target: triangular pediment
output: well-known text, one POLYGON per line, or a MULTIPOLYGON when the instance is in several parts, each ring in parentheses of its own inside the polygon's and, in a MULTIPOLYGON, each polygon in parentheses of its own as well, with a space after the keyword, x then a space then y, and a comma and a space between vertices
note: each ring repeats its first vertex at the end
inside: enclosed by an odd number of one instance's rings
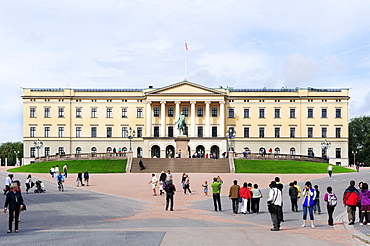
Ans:
POLYGON ((196 94, 223 95, 226 93, 224 92, 210 88, 200 85, 187 81, 183 81, 178 83, 177 83, 164 87, 147 92, 146 94, 151 95, 155 94, 158 95, 165 94, 163 95, 174 94, 196 94))

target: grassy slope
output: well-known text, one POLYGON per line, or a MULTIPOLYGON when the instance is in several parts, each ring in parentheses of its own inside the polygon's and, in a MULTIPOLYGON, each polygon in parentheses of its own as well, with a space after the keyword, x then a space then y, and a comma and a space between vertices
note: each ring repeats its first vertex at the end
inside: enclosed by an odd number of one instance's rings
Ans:
MULTIPOLYGON (((322 163, 311 162, 291 161, 282 161, 260 160, 251 160, 235 159, 235 165, 236 173, 277 173, 281 174, 286 173, 288 174, 293 173, 327 173, 328 164, 322 163)), ((337 166, 333 166, 333 173, 355 172, 354 170, 343 167, 337 166)))
POLYGON ((14 172, 37 173, 49 173, 50 167, 58 165, 59 169, 61 172, 63 167, 66 163, 68 166, 68 172, 71 173, 85 172, 86 169, 91 173, 123 173, 125 172, 127 160, 73 160, 69 161, 59 161, 43 162, 31 164, 20 167, 9 169, 9 172, 14 172))

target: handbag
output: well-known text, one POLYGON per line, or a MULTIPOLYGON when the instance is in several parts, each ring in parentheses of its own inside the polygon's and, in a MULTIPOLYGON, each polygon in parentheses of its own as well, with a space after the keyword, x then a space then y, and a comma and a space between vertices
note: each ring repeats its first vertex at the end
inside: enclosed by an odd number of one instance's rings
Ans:
MULTIPOLYGON (((239 203, 242 203, 243 199, 242 200, 243 197, 239 197, 238 199, 239 203)), ((244 191, 243 196, 244 196, 245 193, 248 188, 244 191)))
POLYGON ((275 200, 276 202, 277 196, 275 197, 275 192, 273 189, 274 194, 273 192, 273 196, 275 199, 272 201, 268 201, 268 210, 270 214, 275 213, 277 212, 277 208, 275 204, 274 205, 275 200))
POLYGON ((27 209, 26 204, 23 204, 21 211, 27 211, 27 209))

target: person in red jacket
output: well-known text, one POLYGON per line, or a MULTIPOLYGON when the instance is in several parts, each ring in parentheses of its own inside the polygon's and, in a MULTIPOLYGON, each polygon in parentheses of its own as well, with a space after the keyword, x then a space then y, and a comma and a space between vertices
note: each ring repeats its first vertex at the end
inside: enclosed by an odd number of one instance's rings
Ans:
POLYGON ((251 192, 247 184, 247 182, 244 182, 242 189, 241 187, 239 193, 239 197, 242 198, 241 211, 244 214, 248 213, 247 212, 247 206, 248 200, 251 200, 252 196, 251 197, 251 192))
POLYGON ((347 209, 349 225, 354 225, 355 217, 356 207, 360 199, 359 196, 359 191, 354 187, 355 185, 355 181, 353 180, 350 181, 350 186, 346 189, 343 195, 343 203, 346 208, 347 206, 347 209))

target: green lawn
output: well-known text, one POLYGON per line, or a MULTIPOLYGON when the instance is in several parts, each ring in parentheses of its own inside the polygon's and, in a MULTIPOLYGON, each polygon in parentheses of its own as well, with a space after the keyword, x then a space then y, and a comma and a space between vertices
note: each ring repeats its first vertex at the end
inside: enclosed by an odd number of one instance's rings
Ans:
MULTIPOLYGON (((328 164, 322 163, 312 162, 290 161, 283 161, 261 160, 255 160, 235 159, 235 165, 236 173, 271 173, 288 174, 292 173, 296 174, 303 173, 327 173, 328 164)), ((338 166, 333 165, 333 173, 338 173, 355 172, 355 170, 349 169, 344 167, 338 166)))
POLYGON ((14 168, 7 170, 10 172, 38 173, 49 173, 50 168, 57 165, 59 166, 59 170, 62 171, 62 167, 66 164, 68 165, 68 172, 71 173, 85 172, 87 170, 91 173, 125 173, 126 166, 127 160, 126 159, 122 160, 79 160, 61 161, 57 161, 43 162, 26 165, 21 167, 14 168))

